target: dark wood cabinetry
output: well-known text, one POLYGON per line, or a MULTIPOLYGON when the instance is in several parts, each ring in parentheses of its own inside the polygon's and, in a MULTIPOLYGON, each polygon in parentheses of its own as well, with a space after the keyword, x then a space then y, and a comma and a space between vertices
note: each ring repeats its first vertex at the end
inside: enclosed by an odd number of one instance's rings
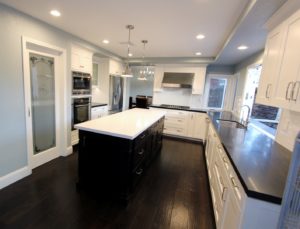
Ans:
POLYGON ((164 120, 164 118, 161 118, 133 140, 80 130, 79 135, 78 174, 78 188, 91 188, 100 193, 108 193, 122 200, 127 202, 143 175, 146 171, 151 162, 160 151, 162 146, 162 135, 164 120))

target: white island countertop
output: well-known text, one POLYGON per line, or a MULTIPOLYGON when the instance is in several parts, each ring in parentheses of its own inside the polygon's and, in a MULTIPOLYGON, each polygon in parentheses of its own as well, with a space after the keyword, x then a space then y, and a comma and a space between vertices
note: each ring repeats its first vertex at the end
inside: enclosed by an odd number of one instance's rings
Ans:
POLYGON ((129 139, 133 140, 135 138, 140 134, 165 115, 164 111, 153 110, 149 109, 134 108, 129 110, 92 120, 81 123, 74 126, 76 129, 98 133, 117 137, 129 139))

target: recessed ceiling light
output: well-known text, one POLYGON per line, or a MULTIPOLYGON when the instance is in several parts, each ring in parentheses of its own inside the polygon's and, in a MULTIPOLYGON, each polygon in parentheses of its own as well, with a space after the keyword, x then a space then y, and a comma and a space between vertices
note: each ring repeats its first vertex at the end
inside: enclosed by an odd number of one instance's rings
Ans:
POLYGON ((244 50, 248 49, 248 47, 244 45, 239 46, 237 49, 240 50, 244 50))
POLYGON ((104 44, 109 44, 110 43, 109 40, 105 39, 102 41, 104 44))
POLYGON ((202 39, 206 37, 202 34, 199 34, 195 37, 198 39, 202 39))
POLYGON ((203 54, 201 52, 197 52, 196 51, 195 55, 199 56, 203 54))
POLYGON ((128 56, 131 57, 134 55, 132 53, 128 53, 128 56))
POLYGON ((61 13, 57 10, 51 10, 50 13, 52 16, 57 17, 61 16, 61 13))

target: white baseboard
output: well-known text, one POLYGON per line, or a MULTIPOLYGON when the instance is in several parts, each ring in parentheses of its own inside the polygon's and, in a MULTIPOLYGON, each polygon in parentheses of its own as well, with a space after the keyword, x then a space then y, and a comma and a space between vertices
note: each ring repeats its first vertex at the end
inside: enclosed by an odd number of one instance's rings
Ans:
POLYGON ((71 146, 67 147, 66 154, 62 155, 66 157, 67 156, 71 155, 73 152, 73 148, 74 147, 71 146))
POLYGON ((8 174, 1 177, 0 178, 0 190, 19 180, 20 180, 25 177, 31 174, 32 172, 32 170, 27 166, 26 166, 22 168, 12 172, 8 174))

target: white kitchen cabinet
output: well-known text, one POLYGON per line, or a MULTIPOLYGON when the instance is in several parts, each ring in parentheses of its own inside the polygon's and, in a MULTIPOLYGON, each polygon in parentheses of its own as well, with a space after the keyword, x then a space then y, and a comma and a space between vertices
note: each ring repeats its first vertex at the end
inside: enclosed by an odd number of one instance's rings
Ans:
POLYGON ((92 59, 93 53, 89 51, 76 46, 72 46, 71 51, 71 66, 72 70, 77 71, 88 73, 92 73, 92 59))
POLYGON ((299 10, 283 22, 269 33, 266 44, 262 73, 259 85, 257 97, 257 102, 262 104, 275 106, 300 112, 300 54, 298 51, 300 48, 300 10, 299 10))
POLYGON ((181 110, 166 109, 158 108, 151 108, 149 109, 161 109, 166 112, 164 124, 164 129, 163 133, 165 134, 182 137, 205 141, 206 139, 208 122, 208 118, 207 114, 198 112, 187 111, 181 110))
POLYGON ((94 119, 100 118, 107 115, 108 110, 108 106, 99 106, 95 107, 92 107, 91 112, 91 117, 92 121, 94 119))
POLYGON ((279 73, 281 60, 282 52, 284 41, 284 26, 280 24, 280 26, 271 31, 267 38, 264 54, 263 60, 262 71, 260 78, 257 96, 255 102, 267 105, 275 105, 273 99, 274 91, 276 86, 279 73))
POLYGON ((154 92, 161 92, 162 90, 162 86, 163 74, 164 72, 163 67, 157 67, 155 68, 154 79, 154 92))
POLYGON ((112 59, 110 59, 109 62, 109 74, 112 75, 121 75, 124 70, 124 68, 123 63, 112 59))
POLYGON ((189 112, 185 111, 178 110, 174 110, 166 109, 166 112, 164 124, 164 129, 163 133, 172 135, 183 136, 187 136, 188 128, 189 116, 189 112))
POLYGON ((286 35, 285 43, 282 57, 282 61, 280 71, 278 78, 274 96, 274 103, 280 107, 296 111, 300 111, 300 99, 299 95, 300 79, 300 42, 300 11, 299 11, 289 18, 284 24, 285 31, 286 35))
POLYGON ((207 141, 205 155, 209 179, 211 193, 216 225, 217 229, 250 229, 255 228, 259 229, 270 228, 276 228, 276 226, 280 211, 280 205, 278 205, 257 199, 252 198, 247 196, 241 183, 227 155, 214 128, 213 124, 210 123, 208 130, 207 141))
POLYGON ((193 80, 192 94, 197 95, 199 94, 202 95, 204 90, 205 81, 206 71, 206 67, 202 67, 195 70, 194 81, 193 80))
POLYGON ((188 137, 205 140, 206 138, 208 125, 208 121, 209 119, 206 113, 194 112, 190 112, 189 117, 190 115, 189 120, 188 137))

